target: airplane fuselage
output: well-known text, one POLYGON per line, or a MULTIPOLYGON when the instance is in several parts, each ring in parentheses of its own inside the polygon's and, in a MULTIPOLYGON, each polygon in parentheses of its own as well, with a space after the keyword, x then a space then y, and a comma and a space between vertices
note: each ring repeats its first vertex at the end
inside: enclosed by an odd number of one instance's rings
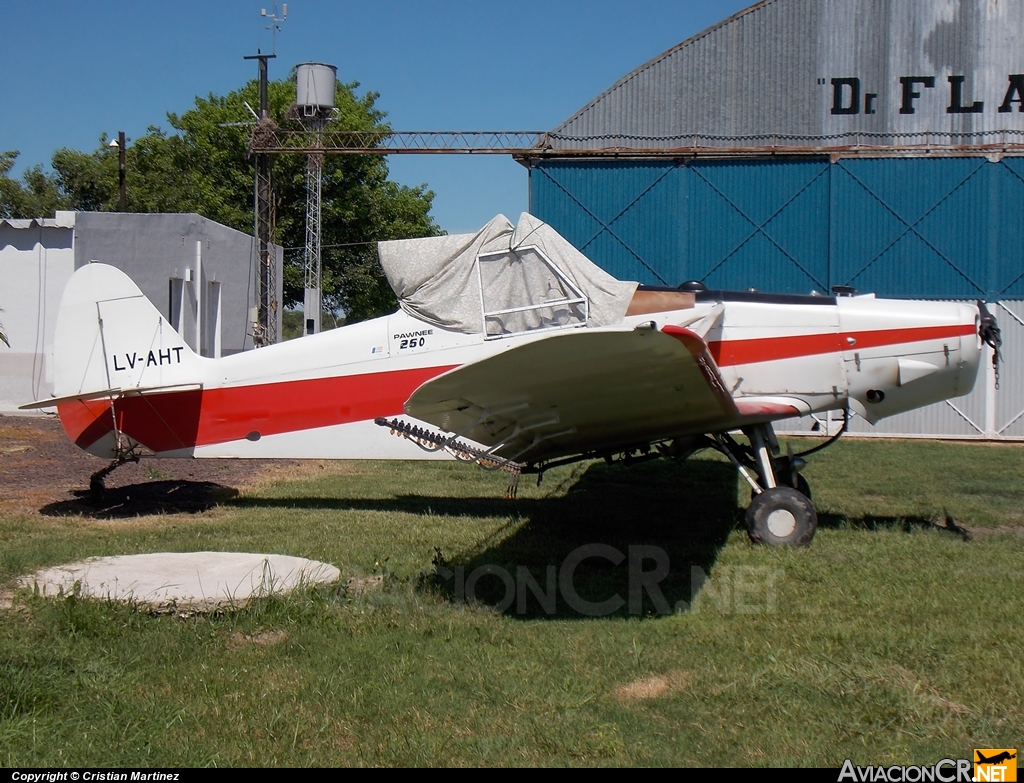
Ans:
MULTIPOLYGON (((104 339, 87 350, 103 350, 108 389, 155 389, 151 392, 62 403, 57 407, 67 432, 80 447, 105 458, 116 456, 118 431, 162 457, 323 458, 416 459, 445 457, 444 453, 428 454, 373 423, 377 417, 403 416, 403 406, 420 385, 451 370, 553 335, 544 329, 496 338, 441 329, 400 311, 387 316, 216 360, 195 356, 172 329, 129 330, 119 341, 104 339)), ((701 432, 735 426, 735 410, 748 420, 771 420, 850 407, 871 421, 969 392, 977 374, 981 352, 977 308, 967 304, 874 299, 870 297, 802 297, 704 291, 689 308, 628 316, 619 324, 584 331, 629 331, 641 328, 691 330, 703 340, 735 409, 698 426, 701 432)), ((133 304, 114 298, 98 303, 106 334, 116 334, 119 317, 128 325, 138 320, 133 304)), ((642 435, 650 441, 698 433, 664 429, 655 422, 642 435)))

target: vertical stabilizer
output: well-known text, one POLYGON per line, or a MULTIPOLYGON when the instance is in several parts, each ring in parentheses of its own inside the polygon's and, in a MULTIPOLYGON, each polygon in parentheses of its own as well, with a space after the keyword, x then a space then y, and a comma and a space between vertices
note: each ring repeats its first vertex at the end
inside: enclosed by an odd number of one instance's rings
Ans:
POLYGON ((106 389, 120 389, 124 391, 198 381, 196 366, 198 358, 130 278, 118 269, 104 264, 90 264, 77 270, 70 280, 64 293, 57 319, 54 344, 54 392, 56 397, 83 395, 106 389))
POLYGON ((57 319, 54 343, 54 401, 67 434, 79 446, 99 456, 112 457, 127 446, 141 443, 155 451, 188 448, 192 419, 197 419, 204 364, 128 276, 107 264, 91 264, 76 270, 65 289, 57 319), (177 410, 192 396, 195 400, 195 413, 189 410, 169 421, 160 408, 171 397, 177 410))

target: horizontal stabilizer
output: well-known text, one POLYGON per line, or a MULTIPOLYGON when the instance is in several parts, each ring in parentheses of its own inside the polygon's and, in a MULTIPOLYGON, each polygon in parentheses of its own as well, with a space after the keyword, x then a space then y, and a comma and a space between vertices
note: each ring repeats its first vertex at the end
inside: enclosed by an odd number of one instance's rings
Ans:
POLYGON ((19 406, 18 410, 35 410, 50 407, 54 407, 66 403, 100 399, 106 399, 113 400, 124 397, 192 390, 202 390, 202 384, 196 383, 184 383, 161 386, 145 387, 135 387, 126 389, 118 388, 107 389, 90 393, 54 397, 19 406))
POLYGON ((114 389, 108 389, 87 393, 48 398, 19 406, 17 410, 35 410, 45 408, 58 406, 64 403, 100 399, 111 399, 115 398, 121 394, 121 389, 116 388, 114 389))

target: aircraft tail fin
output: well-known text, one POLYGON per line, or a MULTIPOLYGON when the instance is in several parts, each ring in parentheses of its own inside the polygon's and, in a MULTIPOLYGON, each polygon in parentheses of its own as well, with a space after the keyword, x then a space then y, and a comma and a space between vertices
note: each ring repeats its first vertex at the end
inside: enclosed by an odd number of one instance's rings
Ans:
POLYGON ((194 426, 197 422, 205 359, 198 357, 128 276, 114 267, 98 263, 85 266, 74 272, 63 295, 55 329, 53 375, 55 398, 23 407, 56 406, 66 433, 79 447, 99 456, 114 458, 138 442, 156 452, 187 449, 194 445, 194 426))

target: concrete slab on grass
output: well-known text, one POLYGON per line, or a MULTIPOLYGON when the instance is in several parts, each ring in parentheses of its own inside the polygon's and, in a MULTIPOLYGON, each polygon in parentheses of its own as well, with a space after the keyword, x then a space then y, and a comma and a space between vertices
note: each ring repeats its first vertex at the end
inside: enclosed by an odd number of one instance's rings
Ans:
POLYGON ((21 586, 35 587, 43 595, 71 594, 78 587, 79 595, 142 604, 159 611, 179 610, 204 611, 244 607, 252 598, 287 594, 300 585, 334 582, 340 578, 340 570, 323 562, 283 555, 228 552, 190 552, 186 553, 161 553, 95 558, 42 570, 21 580, 21 586))

